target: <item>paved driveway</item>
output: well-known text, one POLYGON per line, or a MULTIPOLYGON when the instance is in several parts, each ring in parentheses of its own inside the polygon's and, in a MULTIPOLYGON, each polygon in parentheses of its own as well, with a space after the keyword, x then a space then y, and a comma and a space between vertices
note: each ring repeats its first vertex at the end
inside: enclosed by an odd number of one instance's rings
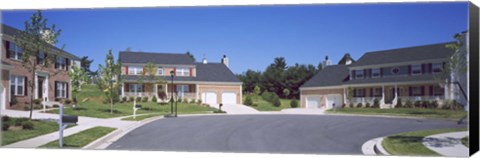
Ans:
POLYGON ((171 151, 198 151, 221 152, 244 152, 267 153, 310 153, 333 154, 362 154, 361 147, 363 143, 373 138, 379 137, 401 132, 444 128, 467 127, 463 125, 458 125, 454 122, 450 121, 406 119, 373 117, 332 116, 322 115, 221 115, 216 116, 197 116, 163 119, 152 122, 134 130, 108 147, 108 149, 127 150, 148 150, 171 151))

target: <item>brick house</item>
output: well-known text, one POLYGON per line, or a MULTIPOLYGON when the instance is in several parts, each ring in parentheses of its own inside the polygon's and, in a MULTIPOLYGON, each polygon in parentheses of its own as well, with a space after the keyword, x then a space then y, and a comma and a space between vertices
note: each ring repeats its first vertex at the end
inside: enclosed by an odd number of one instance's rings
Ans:
MULTIPOLYGON (((381 108, 393 108, 399 100, 404 104, 407 100, 414 101, 431 101, 436 100, 440 105, 446 100, 455 99, 463 104, 467 104, 463 96, 457 93, 459 87, 451 83, 444 86, 439 85, 439 75, 443 70, 443 66, 449 59, 453 55, 454 51, 445 47, 450 42, 404 48, 380 51, 366 53, 356 62, 344 65, 328 65, 321 71, 300 87, 301 99, 301 107, 306 108, 332 108, 334 104, 337 108, 343 105, 352 103, 356 105, 359 103, 373 105, 374 99, 378 100, 381 108)), ((452 77, 457 76, 463 88, 468 90, 467 74, 463 75, 459 75, 451 74, 452 77)), ((464 31, 463 40, 466 34, 464 31)))
POLYGON ((146 96, 150 98, 154 96, 160 101, 168 101, 172 95, 173 91, 174 98, 178 98, 197 101, 200 100, 204 103, 211 104, 242 104, 242 96, 241 91, 242 87, 242 83, 232 72, 228 67, 228 59, 225 55, 221 60, 221 63, 208 63, 205 58, 201 63, 194 61, 191 57, 186 54, 162 53, 130 52, 119 52, 119 58, 122 63, 122 74, 124 81, 121 92, 122 96, 146 96), (167 82, 160 83, 157 81, 151 81, 148 77, 144 77, 142 85, 138 83, 138 78, 143 75, 148 76, 143 70, 145 65, 150 62, 153 63, 158 70, 155 75, 167 82), (172 80, 171 72, 173 76, 173 85, 172 80))
POLYGON ((39 66, 43 66, 43 62, 45 61, 47 56, 53 55, 57 58, 56 62, 37 70, 34 78, 32 78, 27 69, 22 66, 21 60, 22 50, 14 43, 14 36, 18 34, 19 30, 10 26, 2 24, 1 32, 0 36, 1 40, 1 70, 0 95, 1 109, 23 109, 24 106, 30 103, 30 97, 33 95, 35 99, 41 99, 50 102, 57 100, 70 98, 70 80, 68 76, 68 72, 74 64, 80 65, 80 59, 76 56, 68 52, 52 46, 51 52, 39 52, 36 57, 32 57, 31 60, 36 60, 39 66), (31 88, 26 84, 32 80, 35 82, 34 93, 31 95, 31 88), (14 104, 13 100, 18 102, 14 104))

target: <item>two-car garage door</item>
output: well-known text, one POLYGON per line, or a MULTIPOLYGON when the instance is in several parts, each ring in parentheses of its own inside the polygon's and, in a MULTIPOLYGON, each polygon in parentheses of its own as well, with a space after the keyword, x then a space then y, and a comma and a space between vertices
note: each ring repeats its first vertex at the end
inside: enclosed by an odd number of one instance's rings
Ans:
POLYGON ((330 94, 332 95, 328 95, 320 96, 321 95, 315 96, 306 96, 306 108, 322 108, 321 105, 326 105, 326 108, 332 108, 334 104, 337 107, 341 106, 342 102, 342 96, 337 94, 330 94), (321 101, 324 100, 324 102, 321 101), (324 99, 321 98, 323 97, 324 99))
MULTIPOLYGON (((221 103, 226 104, 237 104, 237 96, 235 92, 224 92, 222 93, 221 94, 221 103)), ((201 94, 202 99, 204 103, 211 104, 218 104, 217 99, 217 93, 213 92, 205 92, 201 94)))

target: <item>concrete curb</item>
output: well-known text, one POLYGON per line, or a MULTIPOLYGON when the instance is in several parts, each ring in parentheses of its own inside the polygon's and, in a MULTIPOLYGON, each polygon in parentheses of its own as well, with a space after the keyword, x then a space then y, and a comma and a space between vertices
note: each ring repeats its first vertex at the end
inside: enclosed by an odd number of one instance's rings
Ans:
POLYGON ((154 121, 160 119, 165 118, 162 116, 156 116, 158 117, 154 117, 143 120, 130 126, 125 128, 121 128, 114 131, 98 139, 83 147, 82 149, 104 149, 106 148, 114 142, 121 138, 128 133, 133 130, 143 125, 154 121))
POLYGON ((427 118, 419 117, 403 116, 386 115, 374 115, 358 114, 350 114, 334 113, 324 113, 324 115, 341 116, 351 116, 368 117, 373 117, 390 118, 397 118, 412 119, 429 120, 450 120, 448 119, 443 119, 427 118))
POLYGON ((391 155, 383 148, 382 144, 382 140, 383 142, 384 137, 378 137, 380 138, 375 138, 370 140, 366 142, 362 145, 362 152, 363 154, 368 156, 383 155, 391 155))
POLYGON ((440 155, 450 157, 468 157, 469 155, 469 148, 462 144, 460 140, 464 137, 469 136, 469 135, 468 131, 463 131, 459 132, 454 132, 444 133, 432 135, 427 136, 422 139, 422 144, 429 149, 439 154, 440 155))

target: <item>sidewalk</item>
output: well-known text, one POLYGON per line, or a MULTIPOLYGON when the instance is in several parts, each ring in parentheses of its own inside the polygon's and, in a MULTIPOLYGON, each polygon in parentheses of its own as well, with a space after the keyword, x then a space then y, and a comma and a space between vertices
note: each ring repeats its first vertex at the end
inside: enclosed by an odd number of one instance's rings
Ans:
POLYGON ((468 132, 466 131, 464 132, 456 132, 446 133, 428 136, 423 139, 423 144, 429 149, 438 153, 443 156, 452 157, 468 157, 469 155, 469 149, 465 146, 462 144, 460 140, 464 137, 468 136, 468 132))
MULTIPOLYGON (((128 116, 116 118, 103 119, 79 116, 77 126, 69 128, 64 130, 64 137, 75 134, 84 130, 99 126, 110 127, 120 129, 127 128, 132 125, 136 123, 135 121, 123 121, 120 119, 128 116)), ((58 131, 39 136, 29 139, 10 144, 2 147, 13 148, 35 148, 53 141, 58 139, 59 135, 58 131)), ((6 115, 12 117, 29 117, 29 111, 5 110, 1 110, 0 113, 2 115, 6 115)), ((32 115, 32 119, 58 119, 59 116, 56 114, 52 114, 42 113, 39 111, 34 111, 32 115)))

